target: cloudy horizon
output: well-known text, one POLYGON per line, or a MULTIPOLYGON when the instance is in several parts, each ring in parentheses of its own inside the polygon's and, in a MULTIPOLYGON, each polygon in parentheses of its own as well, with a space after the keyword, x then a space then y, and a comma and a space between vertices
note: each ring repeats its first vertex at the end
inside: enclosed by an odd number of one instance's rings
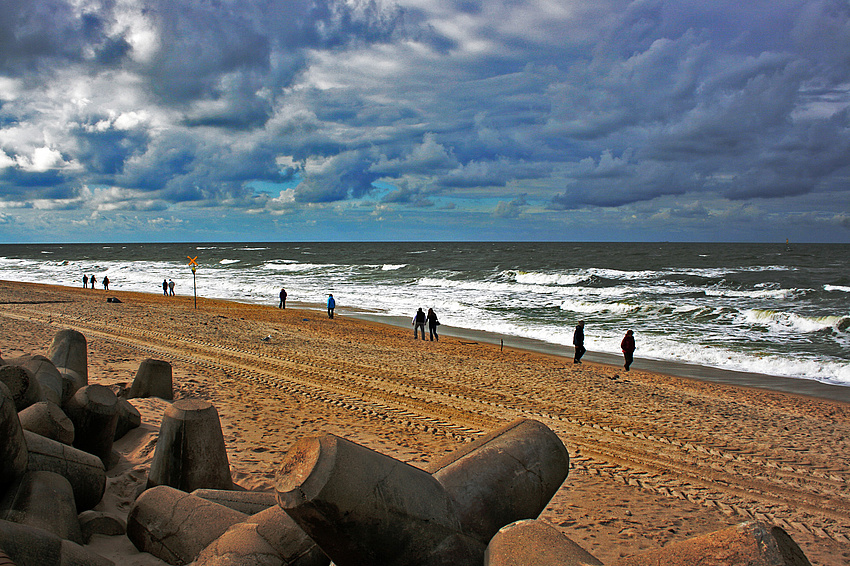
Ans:
POLYGON ((516 0, 374 0, 190 0, 0 0, 0 242, 411 240, 730 241, 850 242, 850 5, 840 0, 751 2, 516 0))

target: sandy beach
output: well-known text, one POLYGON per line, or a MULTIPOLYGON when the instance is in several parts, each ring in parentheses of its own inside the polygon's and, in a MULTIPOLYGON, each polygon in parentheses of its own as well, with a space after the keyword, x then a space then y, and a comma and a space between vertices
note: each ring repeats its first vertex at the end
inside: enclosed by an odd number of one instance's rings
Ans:
MULTIPOLYGON (((541 517, 604 562, 754 519, 776 524, 789 532, 814 565, 839 566, 850 562, 850 403, 811 396, 672 376, 639 368, 625 373, 620 366, 589 361, 577 366, 567 357, 492 344, 469 337, 443 336, 439 342, 413 341, 412 330, 358 319, 339 309, 332 320, 322 311, 223 302, 191 297, 94 290, 0 281, 0 350, 3 358, 45 353, 56 331, 69 327, 84 333, 88 342, 89 381, 120 389, 130 384, 140 363, 147 358, 166 360, 173 366, 175 398, 203 398, 219 411, 233 480, 246 489, 271 489, 280 458, 297 438, 331 432, 424 469, 464 443, 520 417, 539 420, 558 434, 570 453, 570 474, 541 517)), ((144 424, 115 444, 122 460, 110 471, 107 493, 98 508, 125 515, 145 482, 166 400, 133 399, 144 424)), ((89 547, 119 564, 133 566, 165 564, 150 555, 138 553, 126 537, 96 536, 89 547)))

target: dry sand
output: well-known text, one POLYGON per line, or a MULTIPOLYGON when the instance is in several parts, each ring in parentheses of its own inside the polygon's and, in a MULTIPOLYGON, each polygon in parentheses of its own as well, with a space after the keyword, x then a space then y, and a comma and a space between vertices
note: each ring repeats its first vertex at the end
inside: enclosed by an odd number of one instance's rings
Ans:
MULTIPOLYGON (((247 489, 270 489, 282 455, 296 439, 329 431, 427 470, 430 464, 467 441, 519 417, 538 419, 558 433, 572 456, 570 475, 541 516, 604 562, 755 518, 780 525, 794 538, 814 564, 836 566, 850 563, 850 403, 687 379, 593 363, 574 365, 568 358, 500 347, 448 336, 437 342, 412 340, 412 330, 352 319, 339 310, 332 321, 323 311, 287 309, 225 302, 193 298, 81 289, 0 281, 0 350, 5 359, 28 353, 45 353, 56 331, 73 327, 87 336, 90 382, 117 387, 130 384, 140 363, 148 357, 172 363, 176 398, 197 397, 210 401, 220 414, 233 480, 247 489), (122 303, 105 302, 116 296, 122 303)), ((133 400, 144 422, 115 445, 123 458, 110 472, 107 493, 98 508, 125 515, 146 478, 166 400, 133 400)), ((151 556, 138 553, 126 537, 96 536, 89 547, 124 566, 164 564, 151 556)))

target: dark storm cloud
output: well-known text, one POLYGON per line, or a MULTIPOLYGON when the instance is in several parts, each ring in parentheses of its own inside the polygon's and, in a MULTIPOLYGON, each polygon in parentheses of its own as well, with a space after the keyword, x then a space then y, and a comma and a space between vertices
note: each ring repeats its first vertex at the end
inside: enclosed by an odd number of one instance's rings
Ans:
POLYGON ((840 0, 717 2, 649 0, 551 3, 545 10, 531 2, 458 0, 435 4, 365 0, 141 1, 6 0, 0 30, 0 199, 66 198, 88 185, 119 187, 143 202, 255 208, 266 201, 253 194, 252 183, 301 179, 288 195, 299 206, 374 197, 376 183, 395 186, 380 199, 386 205, 428 207, 438 194, 441 201, 472 194, 500 203, 493 216, 513 219, 532 206, 560 211, 589 207, 613 208, 688 194, 746 202, 756 198, 780 200, 821 191, 845 191, 850 147, 850 6, 840 0))

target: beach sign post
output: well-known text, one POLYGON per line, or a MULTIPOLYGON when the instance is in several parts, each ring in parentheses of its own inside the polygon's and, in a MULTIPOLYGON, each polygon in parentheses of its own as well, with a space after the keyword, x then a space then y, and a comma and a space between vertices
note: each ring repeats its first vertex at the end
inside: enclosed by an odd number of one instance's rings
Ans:
POLYGON ((197 309, 197 298, 196 275, 196 268, 198 265, 196 260, 198 256, 193 257, 187 256, 189 260, 189 265, 191 268, 193 275, 193 282, 194 304, 194 308, 197 309))

